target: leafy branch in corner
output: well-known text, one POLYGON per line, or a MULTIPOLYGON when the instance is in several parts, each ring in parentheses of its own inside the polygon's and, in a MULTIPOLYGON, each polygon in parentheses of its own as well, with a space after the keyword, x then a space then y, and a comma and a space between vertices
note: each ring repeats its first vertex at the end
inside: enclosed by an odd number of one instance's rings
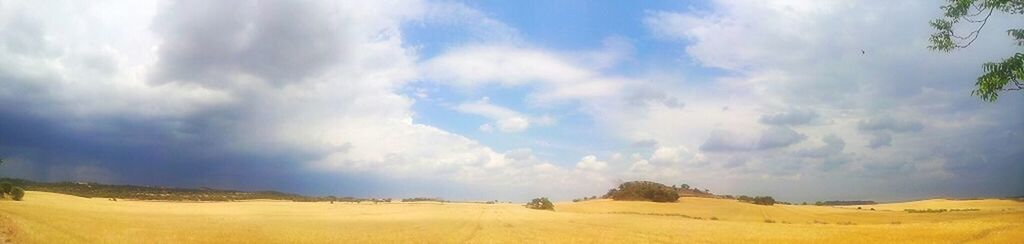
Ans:
MULTIPOLYGON (((996 11, 1004 12, 1013 15, 1024 14, 1024 0, 948 0, 948 4, 941 7, 944 12, 944 18, 932 20, 929 24, 937 31, 931 35, 929 49, 947 52, 968 47, 975 42, 990 19, 996 11), (965 24, 972 30, 965 35, 959 34, 953 29, 959 24, 965 24)), ((990 62, 983 64, 984 74, 976 79, 976 87, 971 94, 980 97, 983 101, 993 102, 997 100, 1001 91, 1024 91, 1024 53, 1019 52, 999 62, 990 62)), ((1019 28, 1007 30, 1008 35, 1014 39, 1016 45, 1024 48, 1024 29, 1019 28)))

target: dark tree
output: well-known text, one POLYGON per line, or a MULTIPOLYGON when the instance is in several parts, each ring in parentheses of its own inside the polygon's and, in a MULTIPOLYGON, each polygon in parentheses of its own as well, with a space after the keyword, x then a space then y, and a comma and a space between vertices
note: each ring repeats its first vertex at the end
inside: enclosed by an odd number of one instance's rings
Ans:
POLYGON ((2 191, 2 194, 10 194, 12 191, 13 186, 10 182, 6 182, 0 182, 0 191, 2 191))
MULTIPOLYGON (((943 18, 933 20, 929 23, 937 31, 930 36, 930 49, 946 52, 968 47, 978 38, 990 17, 997 11, 1013 15, 1024 14, 1024 1, 1020 0, 947 0, 947 5, 940 7, 944 12, 943 18), (959 24, 963 24, 974 30, 966 34, 954 32, 954 27, 959 24)), ((999 62, 990 62, 983 64, 984 74, 976 79, 976 89, 972 91, 972 95, 980 97, 984 101, 993 102, 997 100, 1000 91, 1024 91, 1024 53, 1018 52, 999 62)), ((1016 45, 1024 47, 1024 28, 1007 29, 1007 34, 1015 41, 1016 45)))
POLYGON ((546 197, 542 197, 540 198, 536 198, 532 200, 528 204, 527 202, 526 207, 531 209, 546 210, 554 210, 554 206, 546 197))
POLYGON ((17 201, 21 201, 22 200, 25 193, 23 189, 19 187, 14 187, 11 191, 12 199, 17 201))

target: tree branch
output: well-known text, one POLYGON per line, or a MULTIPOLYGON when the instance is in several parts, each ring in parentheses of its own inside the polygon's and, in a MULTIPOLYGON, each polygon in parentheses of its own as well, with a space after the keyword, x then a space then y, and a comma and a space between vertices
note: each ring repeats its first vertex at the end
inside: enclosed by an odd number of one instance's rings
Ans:
MULTIPOLYGON (((949 32, 951 36, 961 40, 971 39, 967 43, 962 45, 958 44, 955 44, 957 48, 965 48, 969 46, 980 36, 980 32, 986 25, 988 20, 994 12, 995 8, 989 8, 988 7, 989 11, 985 18, 979 21, 981 24, 977 29, 971 32, 966 36, 962 37, 954 34, 951 28, 949 32)), ((969 22, 978 23, 971 20, 965 17, 969 22)))

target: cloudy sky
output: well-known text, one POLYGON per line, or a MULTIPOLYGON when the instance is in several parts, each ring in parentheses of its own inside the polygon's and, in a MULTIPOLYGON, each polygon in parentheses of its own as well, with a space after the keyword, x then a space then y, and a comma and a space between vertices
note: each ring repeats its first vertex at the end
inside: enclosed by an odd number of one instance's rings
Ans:
POLYGON ((992 104, 969 95, 982 64, 1021 51, 1004 32, 1022 17, 995 15, 971 48, 948 53, 928 51, 929 21, 939 16, 943 1, 645 1, 641 2, 541 1, 36 1, 0 0, 0 156, 7 160, 0 175, 46 181, 92 181, 106 183, 278 190, 308 194, 384 197, 436 196, 452 199, 495 199, 519 201, 539 195, 563 200, 599 194, 625 180, 652 180, 668 184, 688 184, 726 194, 771 195, 787 201, 846 199, 900 200, 934 196, 1003 196, 1024 193, 1024 93, 1006 94, 992 104))

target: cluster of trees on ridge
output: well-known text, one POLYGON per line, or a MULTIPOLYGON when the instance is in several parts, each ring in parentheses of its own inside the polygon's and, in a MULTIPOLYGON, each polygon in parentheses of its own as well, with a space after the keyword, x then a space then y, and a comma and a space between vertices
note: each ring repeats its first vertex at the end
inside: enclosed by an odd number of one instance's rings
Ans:
POLYGON ((648 181, 633 181, 622 183, 616 188, 611 189, 602 197, 615 200, 636 201, 669 202, 678 202, 679 194, 676 189, 659 183, 648 181))
POLYGON ((849 201, 823 201, 825 202, 819 201, 815 202, 814 205, 821 206, 837 206, 858 205, 871 205, 878 204, 874 201, 858 200, 851 200, 849 201))
POLYGON ((773 197, 769 196, 757 196, 753 197, 742 195, 736 198, 736 199, 742 202, 744 202, 756 204, 761 205, 769 205, 769 206, 773 205, 777 203, 773 197))
MULTIPOLYGON (((732 199, 749 203, 763 205, 786 204, 792 204, 787 202, 776 201, 772 196, 749 196, 715 195, 708 189, 703 190, 686 184, 668 186, 659 183, 648 181, 633 181, 620 184, 617 188, 610 189, 601 199, 608 199, 630 201, 674 202, 678 201, 678 198, 682 196, 691 197, 700 197, 726 199, 732 199)), ((597 199, 595 196, 572 200, 575 202, 597 199)))
POLYGON ((598 199, 599 198, 595 195, 593 196, 585 197, 578 199, 574 199, 571 201, 575 202, 578 202, 592 200, 598 199))
POLYGON ((415 197, 413 198, 405 198, 401 199, 401 202, 440 202, 444 203, 449 201, 439 198, 419 197, 415 197))

